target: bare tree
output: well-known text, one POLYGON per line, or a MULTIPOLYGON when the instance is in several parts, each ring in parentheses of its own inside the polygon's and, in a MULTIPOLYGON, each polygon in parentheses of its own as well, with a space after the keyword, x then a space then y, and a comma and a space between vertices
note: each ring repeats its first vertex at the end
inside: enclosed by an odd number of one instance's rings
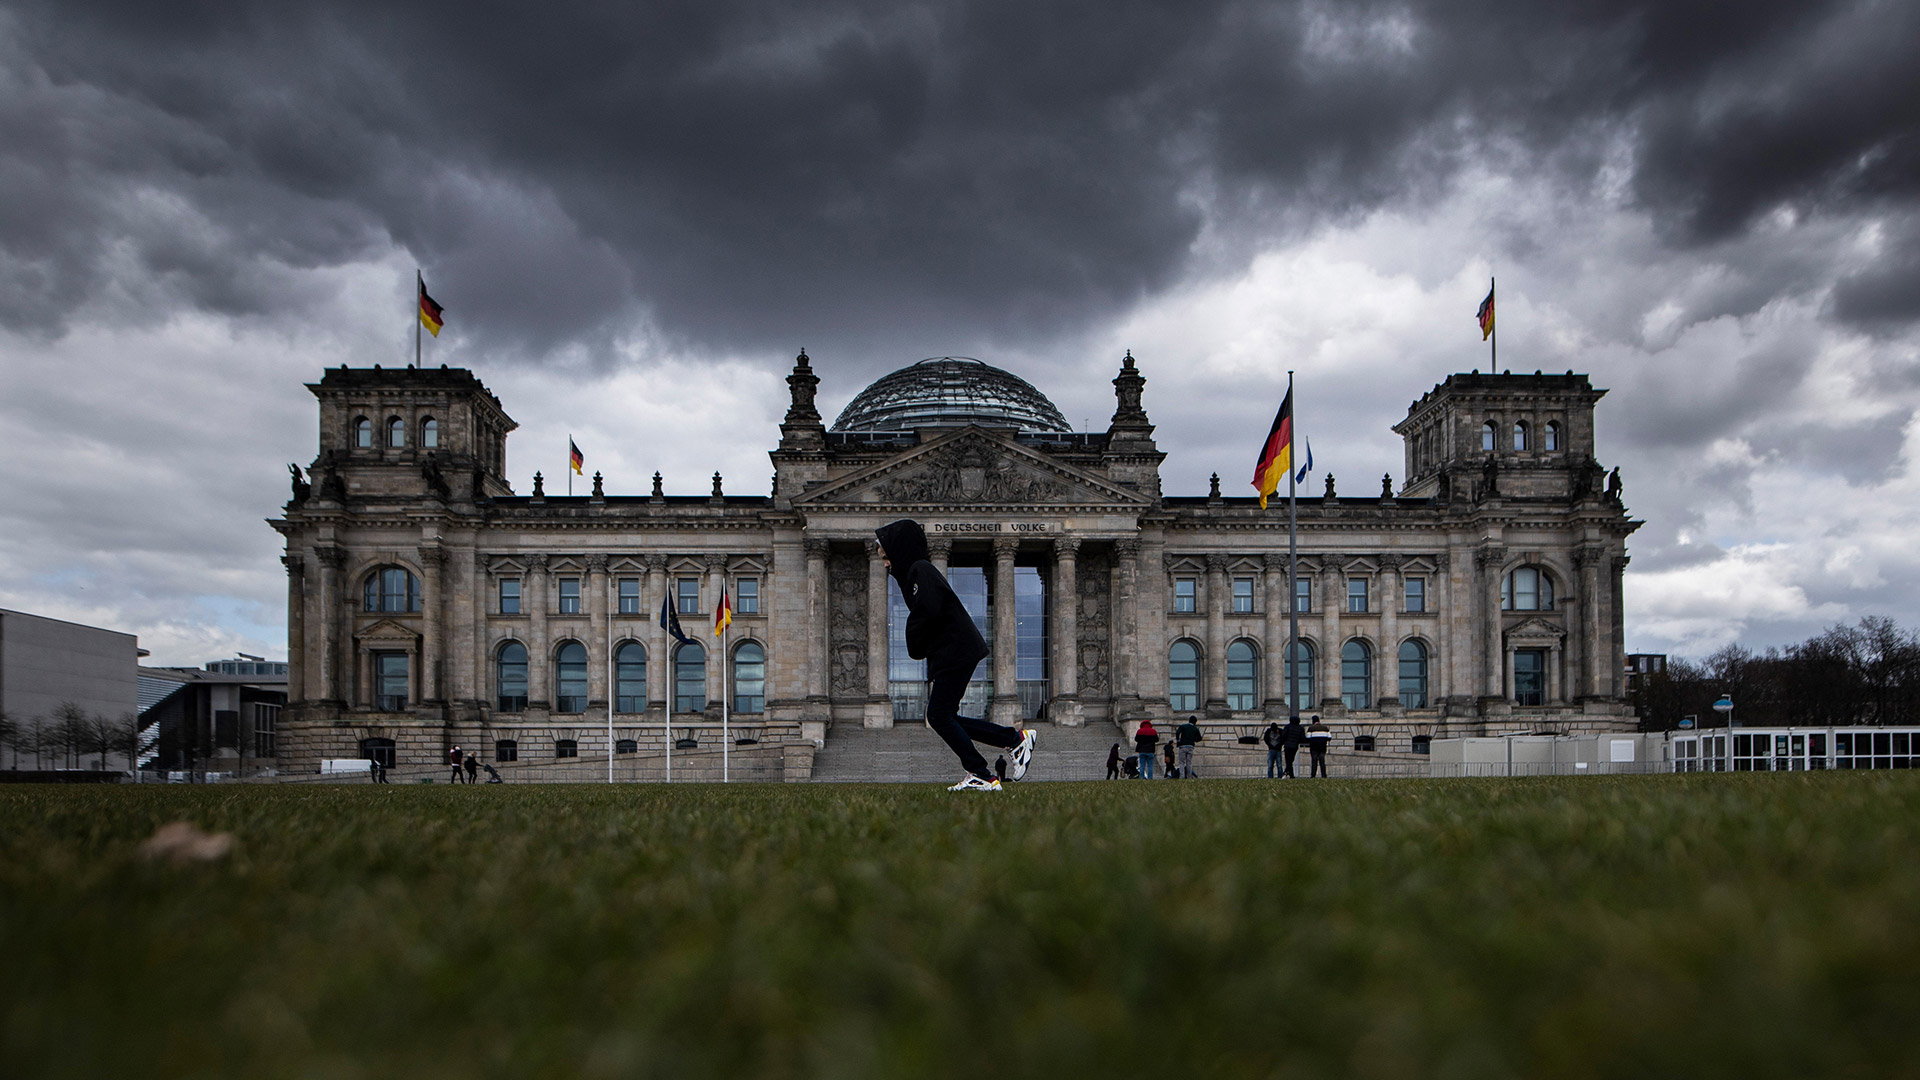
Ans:
POLYGON ((96 713, 89 716, 82 725, 84 752, 98 754, 98 769, 105 771, 107 754, 119 751, 121 742, 119 724, 103 715, 96 713))
POLYGON ((140 761, 159 744, 159 724, 149 725, 146 731, 142 730, 139 717, 134 712, 125 712, 113 725, 113 751, 125 755, 136 780, 139 778, 140 761))
POLYGON ((56 706, 51 715, 54 746, 64 767, 73 767, 77 765, 77 758, 87 752, 87 737, 88 717, 84 709, 74 702, 66 701, 56 706))
POLYGON ((17 743, 21 730, 21 724, 5 711, 0 709, 0 750, 10 751, 13 756, 12 766, 17 769, 19 752, 17 743))

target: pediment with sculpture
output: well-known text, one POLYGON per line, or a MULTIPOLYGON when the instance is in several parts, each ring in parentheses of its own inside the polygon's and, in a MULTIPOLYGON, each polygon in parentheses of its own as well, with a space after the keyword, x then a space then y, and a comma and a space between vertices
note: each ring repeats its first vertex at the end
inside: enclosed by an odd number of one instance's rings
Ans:
POLYGON ((907 452, 902 456, 821 487, 795 500, 796 505, 987 506, 1081 505, 1138 507, 1147 500, 1086 471, 1057 463, 1018 444, 969 427, 907 452))

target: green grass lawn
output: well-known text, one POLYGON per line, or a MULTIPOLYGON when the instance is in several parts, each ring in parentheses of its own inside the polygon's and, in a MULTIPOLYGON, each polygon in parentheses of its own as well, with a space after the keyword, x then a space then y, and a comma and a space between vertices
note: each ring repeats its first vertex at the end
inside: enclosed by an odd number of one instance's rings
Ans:
POLYGON ((950 795, 934 786, 0 787, 0 1070, 11 1076, 1041 1076, 1054 1080, 1113 1075, 1444 1077, 1920 1075, 1920 773, 1855 773, 1501 780, 1042 784, 991 795, 950 795), (236 852, 221 863, 177 867, 143 861, 136 847, 161 824, 181 819, 238 836, 236 852))

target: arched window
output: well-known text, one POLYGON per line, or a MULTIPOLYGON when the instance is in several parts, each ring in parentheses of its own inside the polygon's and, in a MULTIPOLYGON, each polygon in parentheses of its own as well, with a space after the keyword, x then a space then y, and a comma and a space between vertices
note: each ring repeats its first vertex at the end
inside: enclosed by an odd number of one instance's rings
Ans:
POLYGON ((355 447, 363 449, 370 449, 373 444, 373 427, 369 418, 361 417, 355 422, 355 447))
POLYGON ((764 711, 765 654, 762 646, 755 642, 748 641, 741 644, 734 652, 733 690, 734 694, 733 712, 738 713, 759 713, 764 711))
POLYGON ((394 417, 387 422, 388 440, 388 446, 392 448, 403 448, 407 445, 406 440, 406 424, 404 418, 394 417))
POLYGON ((703 646, 696 642, 680 644, 674 655, 675 678, 674 711, 684 713, 704 711, 707 702, 706 695, 705 651, 703 646))
POLYGON ((422 610, 419 579, 405 568, 389 566, 378 569, 369 575, 364 586, 364 611, 371 613, 416 613, 422 610))
POLYGON ((423 448, 438 448, 438 421, 430 416, 421 421, 421 444, 423 448))
POLYGON ((1372 708, 1371 657, 1369 646, 1362 640, 1352 639, 1343 646, 1341 654, 1342 700, 1348 710, 1365 710, 1372 708))
POLYGON ((1496 449, 1497 439, 1497 430, 1495 425, 1491 420, 1483 424, 1481 444, 1482 451, 1492 452, 1496 449))
POLYGON ((1169 702, 1175 712, 1198 709, 1199 665, 1199 653, 1194 644, 1188 641, 1180 640, 1173 643, 1169 651, 1169 702))
POLYGON ((1302 640, 1295 644, 1288 659, 1286 680, 1289 687, 1289 712, 1294 713, 1315 708, 1315 650, 1310 642, 1302 640))
POLYGON ((514 641, 508 641, 499 648, 496 660, 497 709, 502 712, 523 712, 527 706, 528 678, 527 651, 523 645, 514 641))
POLYGON ((587 670, 587 652, 584 646, 578 642, 567 642, 560 647, 556 654, 557 669, 555 709, 559 713, 579 713, 585 711, 588 691, 587 670))
POLYGON ((1416 709, 1428 707, 1428 653, 1424 644, 1416 640, 1408 640, 1401 645, 1399 651, 1399 700, 1403 708, 1416 709))
POLYGON ((1519 611, 1552 610, 1554 606, 1554 589, 1548 574, 1534 567, 1521 567, 1509 574, 1502 582, 1502 609, 1519 611))
POLYGON ((1556 421, 1548 421, 1543 434, 1543 451, 1554 452, 1560 450, 1560 424, 1556 421))
POLYGON ((1236 639, 1227 648, 1227 697, 1229 709, 1236 711, 1249 711, 1258 707, 1257 683, 1257 655, 1252 643, 1244 639, 1236 639))
POLYGON ((360 740, 360 756, 364 759, 377 762, 384 768, 393 768, 396 764, 396 745, 394 740, 389 738, 373 737, 360 740))
POLYGON ((1513 450, 1518 451, 1526 451, 1528 447, 1528 425, 1522 420, 1513 425, 1513 450))
POLYGON ((646 705, 646 651, 640 643, 630 641, 622 644, 616 649, 614 658, 615 674, 616 711, 626 713, 644 712, 646 705))

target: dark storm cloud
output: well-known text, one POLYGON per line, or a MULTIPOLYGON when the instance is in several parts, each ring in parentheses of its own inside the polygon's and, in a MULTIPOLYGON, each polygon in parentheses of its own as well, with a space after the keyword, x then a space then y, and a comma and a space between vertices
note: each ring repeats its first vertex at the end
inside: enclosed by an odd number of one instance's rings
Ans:
MULTIPOLYGON (((79 299, 140 270, 154 311, 178 304, 245 316, 285 301, 270 266, 333 265, 395 241, 420 257, 463 326, 538 352, 649 313, 662 330, 716 347, 790 345, 824 333, 848 343, 1032 338, 1071 328, 1163 288, 1188 270, 1201 232, 1248 239, 1443 191, 1462 165, 1487 159, 1590 184, 1615 140, 1632 148, 1632 190, 1676 245, 1725 242, 1782 207, 1807 215, 1882 214, 1897 225, 1914 214, 1919 96, 1913 5, 1668 2, 1543 5, 1523 0, 1430 4, 1082 3, 869 4, 671 3, 564 10, 503 4, 22 3, 0 27, 0 146, 1 319, 18 328, 57 330, 79 299)), ((1840 289, 1832 310, 1841 319, 1911 319, 1910 258, 1894 246, 1840 289)))

